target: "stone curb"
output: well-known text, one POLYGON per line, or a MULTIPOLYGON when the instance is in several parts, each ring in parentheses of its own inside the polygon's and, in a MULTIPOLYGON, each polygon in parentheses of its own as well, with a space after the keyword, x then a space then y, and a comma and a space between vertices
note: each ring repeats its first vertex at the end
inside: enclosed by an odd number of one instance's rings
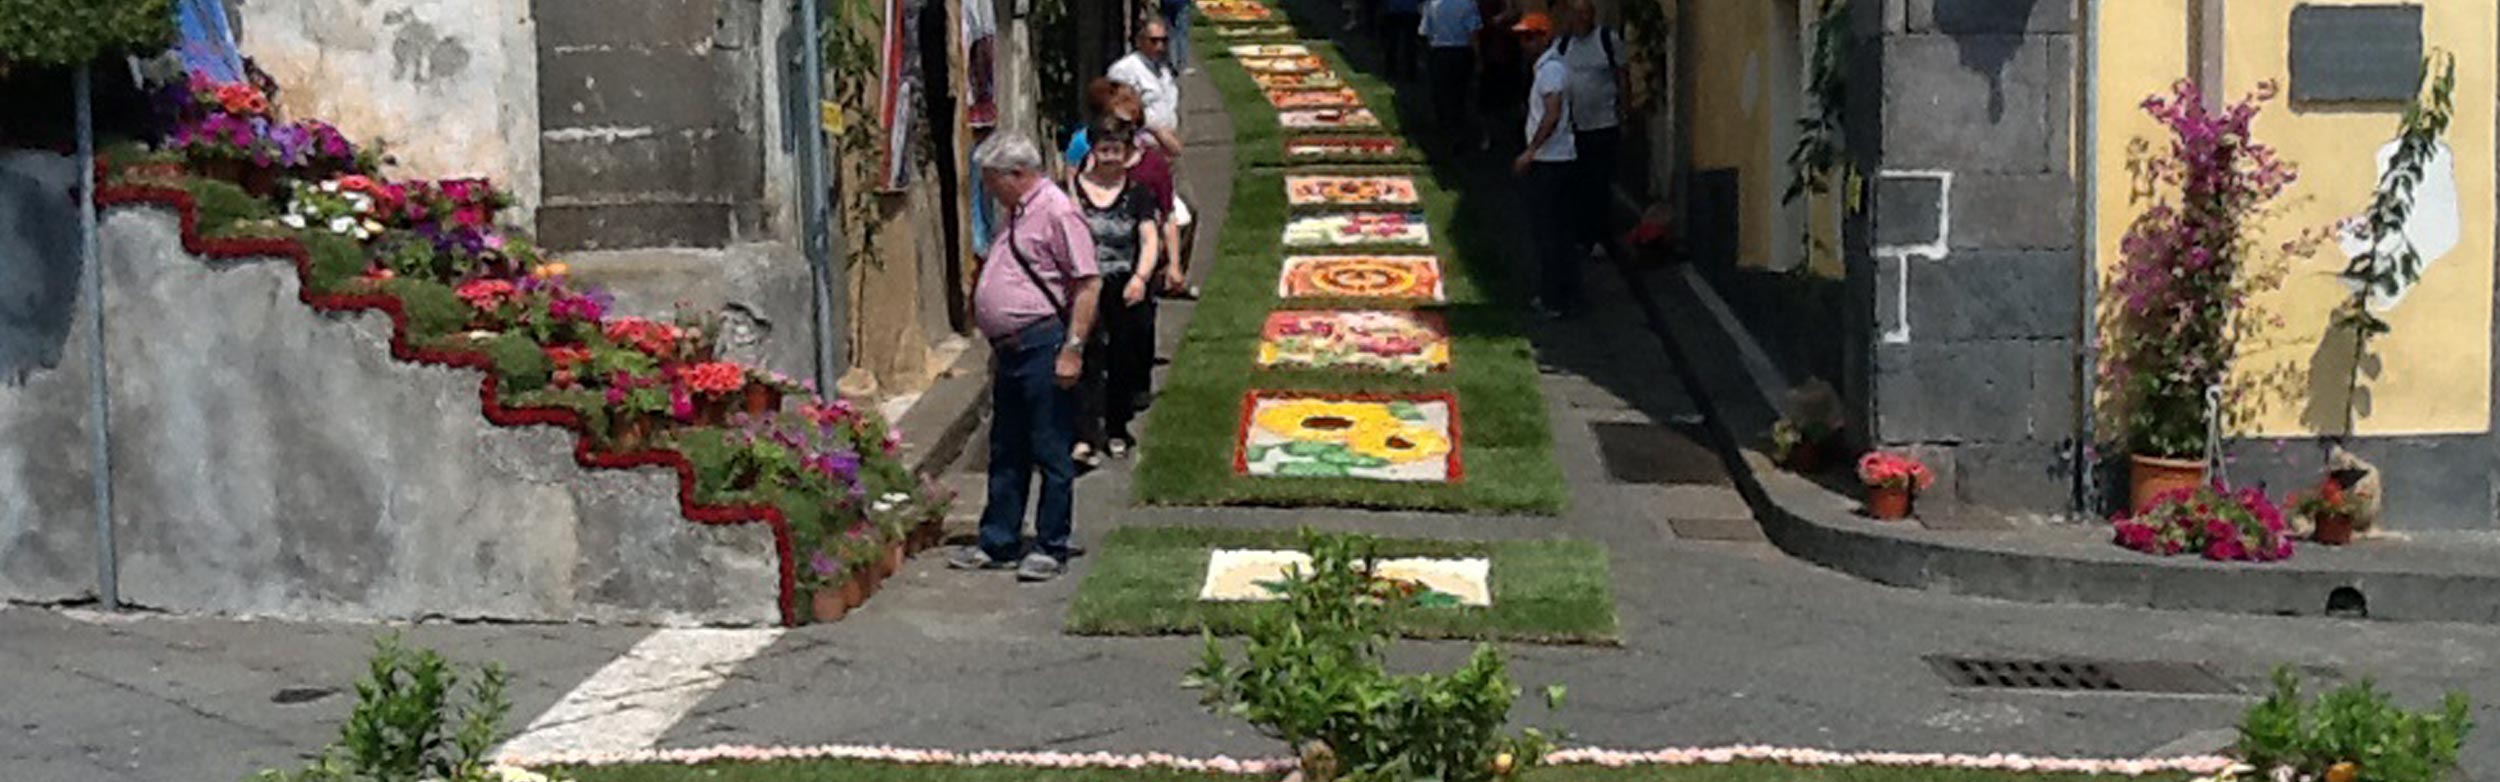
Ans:
POLYGON ((990 349, 985 341, 975 338, 895 425, 905 434, 903 461, 915 475, 938 476, 962 454, 971 436, 978 430, 983 417, 990 378, 990 349))
MULTIPOLYGON (((1875 583, 1941 593, 2024 602, 2082 604, 2282 616, 2327 616, 2333 600, 2339 615, 2391 620, 2500 624, 2500 562, 2470 556, 2428 564, 2377 561, 2339 562, 2355 554, 2312 550, 2292 561, 2259 565, 2215 563, 2191 556, 2153 557, 2118 548, 2081 527, 2063 531, 2038 529, 1984 536, 1881 524, 1856 515, 1854 501, 1771 466, 1768 459, 1735 446, 1739 441, 1720 415, 1706 418, 1722 459, 1771 543, 1792 557, 1875 583)), ((1708 388, 1692 387, 1693 395, 1707 396, 1708 388)), ((1681 344, 1677 352, 1703 356, 1681 344)))

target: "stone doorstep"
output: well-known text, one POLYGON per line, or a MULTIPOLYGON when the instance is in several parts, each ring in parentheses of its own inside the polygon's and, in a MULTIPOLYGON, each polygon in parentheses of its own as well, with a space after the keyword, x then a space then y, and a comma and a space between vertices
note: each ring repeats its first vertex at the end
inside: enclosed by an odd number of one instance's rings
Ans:
POLYGON ((931 385, 898 417, 889 420, 904 433, 903 461, 915 474, 938 475, 961 456, 970 438, 978 431, 986 404, 985 395, 989 385, 990 352, 986 343, 973 338, 931 385))

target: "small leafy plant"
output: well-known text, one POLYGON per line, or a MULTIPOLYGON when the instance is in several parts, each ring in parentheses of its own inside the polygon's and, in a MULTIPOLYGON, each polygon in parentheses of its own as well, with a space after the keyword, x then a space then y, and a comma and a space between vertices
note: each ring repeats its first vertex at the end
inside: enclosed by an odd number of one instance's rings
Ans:
POLYGON ((507 677, 499 665, 489 665, 463 673, 434 650, 405 647, 395 635, 378 638, 366 678, 355 685, 359 700, 336 742, 307 767, 297 772, 266 771, 257 778, 260 782, 491 782, 500 778, 487 754, 503 737, 503 723, 510 706, 504 695, 507 677))
POLYGON ((2246 712, 2239 729, 2238 751, 2244 760, 2264 773, 2287 768, 2299 779, 2335 782, 2442 782, 2457 766, 2462 744, 2472 727, 2467 698, 2461 693, 2449 692, 2436 712, 2409 712, 2397 706, 2368 679, 2309 700, 2302 697, 2297 676, 2285 667, 2273 672, 2274 692, 2246 712))
POLYGON ((2362 506, 2339 481, 2331 478, 2322 481, 2314 492, 2300 495, 2295 502, 2295 511, 2301 515, 2313 519, 2331 516, 2342 516, 2346 518, 2358 518, 2362 513, 2362 506))
MULTIPOLYGON (((1414 606, 1412 594, 1380 587, 1374 576, 1378 542, 1366 537, 1316 534, 1305 530, 1302 543, 1313 559, 1311 569, 1277 586, 1283 597, 1283 610, 1255 621, 1248 634, 1241 663, 1233 663, 1210 634, 1202 661, 1183 682, 1201 692, 1209 708, 1241 717, 1265 734, 1288 742, 1302 753, 1305 778, 1318 782, 1341 777, 1352 780, 1475 782, 1507 778, 1540 760, 1553 744, 1545 734, 1532 728, 1515 737, 1502 732, 1519 691, 1497 649, 1481 644, 1463 667, 1447 674, 1392 675, 1385 667, 1391 617, 1414 606)), ((1545 691, 1549 707, 1559 707, 1563 690, 1554 686, 1545 691)))
POLYGON ((1820 446, 1832 440, 1837 434, 1837 428, 1823 421, 1811 420, 1800 422, 1784 418, 1775 423, 1771 433, 1775 459, 1783 463, 1791 462, 1802 450, 1820 446))
POLYGON ((1905 489, 1914 492, 1920 492, 1932 487, 1935 478, 1932 470, 1914 458, 1900 454, 1879 451, 1868 453, 1859 460, 1858 475, 1864 485, 1870 488, 1905 489))

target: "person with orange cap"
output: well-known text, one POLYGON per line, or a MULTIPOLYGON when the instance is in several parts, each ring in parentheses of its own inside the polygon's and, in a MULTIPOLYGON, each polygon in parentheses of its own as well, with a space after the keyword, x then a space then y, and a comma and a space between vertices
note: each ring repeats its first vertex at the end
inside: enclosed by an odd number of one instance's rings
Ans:
POLYGON ((1526 146, 1513 162, 1515 172, 1526 179, 1539 272, 1536 309, 1547 318, 1571 317, 1580 309, 1579 254, 1570 250, 1576 235, 1568 208, 1575 180, 1577 152, 1570 127, 1569 68, 1550 48, 1555 28, 1551 17, 1544 13, 1529 13, 1516 24, 1525 52, 1536 59, 1527 103, 1526 146))

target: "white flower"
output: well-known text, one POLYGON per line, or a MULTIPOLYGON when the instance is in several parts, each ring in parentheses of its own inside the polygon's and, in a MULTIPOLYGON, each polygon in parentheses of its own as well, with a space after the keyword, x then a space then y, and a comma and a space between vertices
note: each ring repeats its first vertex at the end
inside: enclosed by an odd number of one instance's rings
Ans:
POLYGON ((335 193, 339 192, 340 188, 339 184, 335 180, 322 182, 319 187, 321 191, 327 193, 335 193))
POLYGON ((369 231, 359 226, 354 232, 354 237, 360 241, 369 240, 372 238, 373 234, 369 231))
POLYGON ((350 216, 340 216, 331 219, 328 225, 329 230, 334 233, 345 234, 350 232, 357 226, 357 222, 350 216))
POLYGON ((901 492, 888 492, 881 496, 882 500, 892 503, 900 503, 908 501, 911 498, 909 494, 901 492))
POLYGON ((281 218, 281 222, 291 228, 300 229, 306 228, 307 222, 301 214, 289 213, 281 218))
POLYGON ((370 219, 363 221, 362 227, 366 233, 377 234, 384 231, 385 227, 377 221, 370 219))

